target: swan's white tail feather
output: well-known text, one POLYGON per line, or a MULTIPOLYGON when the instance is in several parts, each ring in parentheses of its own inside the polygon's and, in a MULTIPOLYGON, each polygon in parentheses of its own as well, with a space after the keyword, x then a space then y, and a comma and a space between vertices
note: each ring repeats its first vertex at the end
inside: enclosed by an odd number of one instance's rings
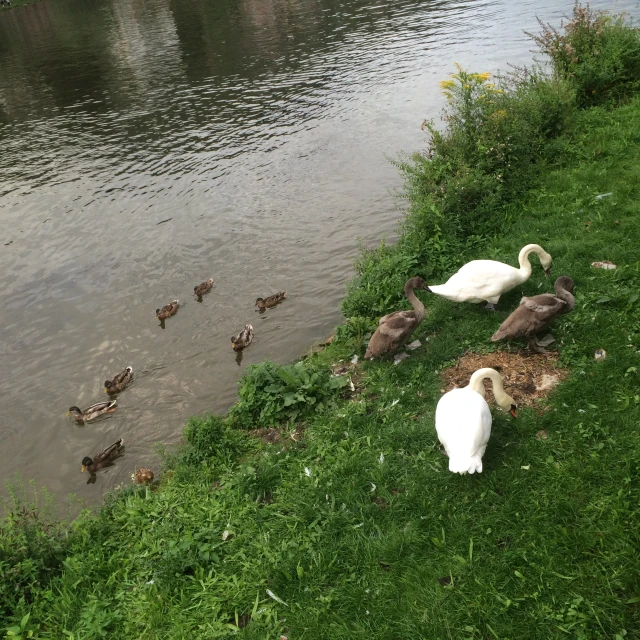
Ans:
POLYGON ((470 457, 454 457, 449 459, 449 470, 454 473, 465 474, 467 473, 472 474, 476 472, 481 473, 483 468, 482 463, 482 457, 475 455, 470 457))

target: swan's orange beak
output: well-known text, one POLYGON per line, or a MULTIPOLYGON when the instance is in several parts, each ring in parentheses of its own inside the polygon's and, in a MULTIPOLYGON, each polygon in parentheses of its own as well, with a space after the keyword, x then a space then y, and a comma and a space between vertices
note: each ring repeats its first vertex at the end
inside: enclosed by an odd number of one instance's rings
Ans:
POLYGON ((517 418, 516 409, 516 407, 514 406, 512 406, 509 412, 513 417, 513 418, 517 418))

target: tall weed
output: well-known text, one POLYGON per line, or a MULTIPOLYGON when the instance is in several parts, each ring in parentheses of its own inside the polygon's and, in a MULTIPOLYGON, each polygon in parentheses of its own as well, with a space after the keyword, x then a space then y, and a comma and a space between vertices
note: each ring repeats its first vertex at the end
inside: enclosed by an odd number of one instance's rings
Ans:
POLYGON ((9 487, 10 497, 8 503, 4 505, 7 513, 0 522, 0 610, 0 620, 7 621, 16 619, 20 612, 24 612, 32 603, 36 593, 41 591, 51 578, 61 571, 67 548, 67 537, 65 527, 56 520, 52 512, 52 501, 46 493, 41 497, 34 490, 34 499, 27 498, 25 492, 13 487, 9 487))
POLYGON ((539 20, 542 33, 529 35, 539 47, 540 52, 549 57, 556 75, 567 79, 575 88, 579 106, 586 107, 621 99, 637 91, 640 85, 640 34, 631 21, 623 15, 613 16, 601 11, 592 11, 588 5, 581 5, 576 1, 573 8, 572 18, 558 29, 539 20))

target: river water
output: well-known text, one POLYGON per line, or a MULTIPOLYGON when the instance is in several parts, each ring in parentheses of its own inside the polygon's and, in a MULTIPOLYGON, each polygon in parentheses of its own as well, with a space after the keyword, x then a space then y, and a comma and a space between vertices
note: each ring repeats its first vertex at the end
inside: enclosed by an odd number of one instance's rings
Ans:
MULTIPOLYGON (((387 158, 425 147, 421 121, 437 115, 443 103, 437 84, 458 62, 477 71, 495 71, 510 62, 529 63, 531 46, 522 30, 536 30, 535 16, 556 22, 571 10, 572 0, 215 0, 45 0, 0 14, 0 418, 1 480, 17 472, 61 496, 71 492, 90 503, 145 463, 158 468, 153 445, 177 443, 188 415, 225 410, 234 400, 239 376, 246 365, 268 359, 286 363, 332 332, 360 238, 368 246, 390 237, 401 214, 394 192, 400 187, 399 175, 387 158), (84 407, 105 398, 102 382, 129 364, 135 369, 135 384, 119 396, 117 412, 82 427, 64 416, 70 404, 84 407), (126 442, 126 455, 89 485, 79 462, 121 437, 126 442), (253 322, 256 337, 238 364, 229 339, 247 322, 253 322), (253 309, 254 298, 287 289, 288 301, 259 317, 253 309), (185 304, 161 329, 154 310, 176 297, 185 304), (193 286, 210 276, 217 281, 213 290, 200 304, 192 297, 193 286)), ((636 1, 592 1, 593 6, 638 13, 636 1)))

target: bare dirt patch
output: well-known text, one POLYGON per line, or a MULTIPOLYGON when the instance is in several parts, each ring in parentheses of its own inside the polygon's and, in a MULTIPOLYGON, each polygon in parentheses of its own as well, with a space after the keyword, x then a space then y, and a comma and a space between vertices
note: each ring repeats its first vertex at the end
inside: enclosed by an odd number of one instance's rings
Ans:
MULTIPOLYGON (((525 353, 511 353, 500 351, 487 354, 468 353, 461 357, 455 365, 443 371, 442 375, 445 385, 444 392, 454 388, 467 386, 471 376, 476 370, 486 367, 497 368, 502 375, 506 392, 514 398, 518 406, 539 406, 539 402, 549 394, 561 380, 567 377, 568 371, 559 367, 557 354, 550 353, 545 355, 525 353)), ((486 398, 490 405, 494 400, 490 380, 485 380, 486 398)))
POLYGON ((282 438, 280 433, 277 429, 273 428, 261 428, 248 431, 248 435, 262 440, 264 443, 269 444, 280 442, 282 438))
POLYGON ((347 376, 349 384, 343 389, 343 396, 356 395, 362 391, 364 384, 362 379, 363 375, 360 370, 358 362, 348 361, 347 362, 341 360, 331 365, 331 371, 333 376, 347 376))

